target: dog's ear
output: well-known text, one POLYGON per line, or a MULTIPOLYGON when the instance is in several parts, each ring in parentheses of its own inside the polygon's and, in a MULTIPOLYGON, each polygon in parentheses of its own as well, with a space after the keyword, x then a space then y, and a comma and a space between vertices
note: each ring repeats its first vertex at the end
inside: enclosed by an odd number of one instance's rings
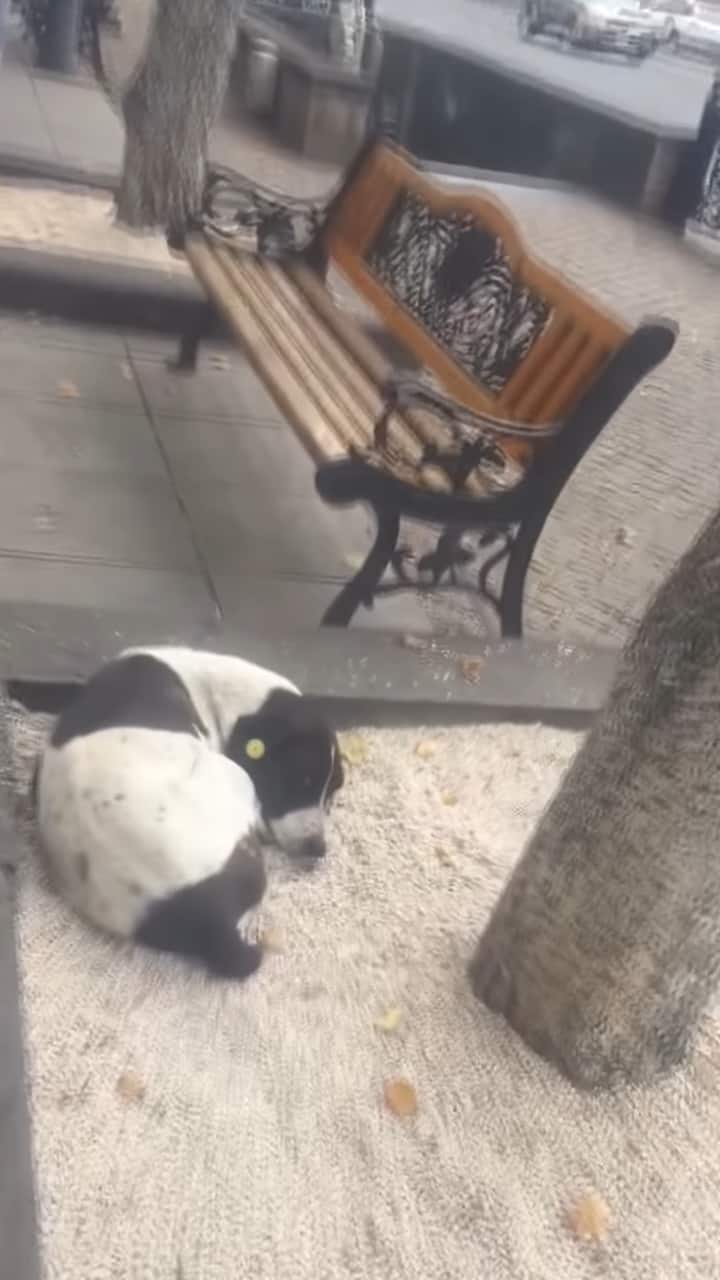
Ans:
POLYGON ((311 714, 305 701, 300 694, 284 689, 274 689, 254 713, 238 717, 225 745, 224 754, 252 773, 254 768, 263 768, 262 762, 279 746, 290 740, 304 737, 311 726, 311 714))

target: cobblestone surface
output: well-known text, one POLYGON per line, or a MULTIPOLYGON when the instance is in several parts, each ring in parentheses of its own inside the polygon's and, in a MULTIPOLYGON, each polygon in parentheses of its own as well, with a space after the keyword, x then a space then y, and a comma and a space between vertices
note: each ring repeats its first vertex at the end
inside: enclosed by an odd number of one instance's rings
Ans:
POLYGON ((650 593, 683 551, 720 499, 720 267, 699 257, 660 228, 603 205, 585 195, 503 187, 499 192, 514 210, 535 249, 632 321, 647 315, 665 315, 680 323, 680 335, 672 356, 630 398, 586 456, 559 501, 538 547, 530 585, 529 623, 532 628, 575 634, 600 642, 621 640, 631 620, 639 616, 650 593))

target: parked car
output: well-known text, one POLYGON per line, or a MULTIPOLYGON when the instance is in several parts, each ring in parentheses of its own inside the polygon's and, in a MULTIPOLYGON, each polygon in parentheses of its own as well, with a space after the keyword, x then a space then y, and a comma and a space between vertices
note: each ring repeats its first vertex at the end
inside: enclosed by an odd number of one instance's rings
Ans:
POLYGON ((692 0, 646 0, 647 6, 645 11, 659 23, 662 33, 661 40, 674 52, 686 51, 720 62, 720 16, 716 10, 704 9, 694 4, 692 0))
POLYGON ((658 43, 654 19, 641 9, 638 0, 524 0, 518 19, 519 34, 525 39, 543 33, 559 37, 570 47, 582 47, 623 53, 634 58, 643 58, 652 53, 658 43))

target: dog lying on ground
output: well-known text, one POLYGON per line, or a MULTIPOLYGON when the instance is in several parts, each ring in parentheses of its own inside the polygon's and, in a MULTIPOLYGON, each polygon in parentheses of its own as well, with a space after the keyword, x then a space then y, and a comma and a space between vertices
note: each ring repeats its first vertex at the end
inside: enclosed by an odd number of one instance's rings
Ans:
POLYGON ((312 863, 325 855, 324 817, 331 797, 344 781, 336 736, 294 686, 283 677, 235 657, 181 648, 128 649, 98 671, 60 715, 35 773, 35 800, 41 839, 60 891, 79 913, 108 932, 204 962, 215 974, 241 979, 257 970, 262 948, 243 939, 237 929, 241 916, 261 900, 266 884, 261 844, 267 839, 294 857, 312 863))

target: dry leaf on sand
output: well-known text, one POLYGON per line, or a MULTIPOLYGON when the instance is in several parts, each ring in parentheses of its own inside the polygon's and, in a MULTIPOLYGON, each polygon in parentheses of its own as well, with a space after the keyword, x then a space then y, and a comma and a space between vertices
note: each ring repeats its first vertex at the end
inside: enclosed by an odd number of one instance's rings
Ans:
POLYGON ((394 1006, 387 1009, 381 1016, 377 1018, 374 1024, 375 1028, 380 1031, 386 1033, 391 1034, 397 1031, 402 1020, 402 1015, 401 1010, 394 1006))
POLYGON ((358 735, 344 735, 340 741, 341 756, 345 762, 352 766, 360 765, 366 761, 368 756, 368 748, 366 743, 363 738, 358 735))
POLYGON ((442 866, 451 867, 455 866, 452 854, 444 847, 440 845, 435 846, 435 853, 438 860, 442 866))
POLYGON ((116 1088, 117 1092, 124 1101, 129 1102, 140 1102, 144 1099, 146 1091, 146 1086, 138 1074, 131 1070, 126 1070, 119 1077, 117 1081, 116 1088))
POLYGON ((383 1094, 386 1107, 394 1114, 399 1117, 407 1117, 415 1115, 417 1111, 417 1096, 415 1090, 410 1082, 400 1077, 385 1082, 383 1088, 383 1094))
POLYGON ((80 395, 79 389, 75 383, 69 380, 61 380, 57 386, 57 391, 58 395, 64 398, 78 398, 80 395))
POLYGON ((269 927, 261 933, 260 942, 263 948, 267 951, 280 954, 285 950, 283 936, 277 928, 269 927))
POLYGON ((442 804, 448 807, 452 807, 458 804, 458 797, 456 793, 449 791, 441 793, 441 800, 442 804))
POLYGON ((352 571, 356 572, 362 567, 365 558, 361 552, 349 552, 343 557, 345 565, 352 571))
POLYGON ((429 738, 418 741, 415 747, 415 755, 419 758, 423 760, 431 759, 438 751, 438 743, 429 738))
POLYGON ((607 1236, 610 1223, 610 1211, 606 1202, 601 1195, 595 1191, 578 1201, 569 1214, 569 1224, 571 1229, 578 1238, 589 1241, 602 1242, 607 1236))

